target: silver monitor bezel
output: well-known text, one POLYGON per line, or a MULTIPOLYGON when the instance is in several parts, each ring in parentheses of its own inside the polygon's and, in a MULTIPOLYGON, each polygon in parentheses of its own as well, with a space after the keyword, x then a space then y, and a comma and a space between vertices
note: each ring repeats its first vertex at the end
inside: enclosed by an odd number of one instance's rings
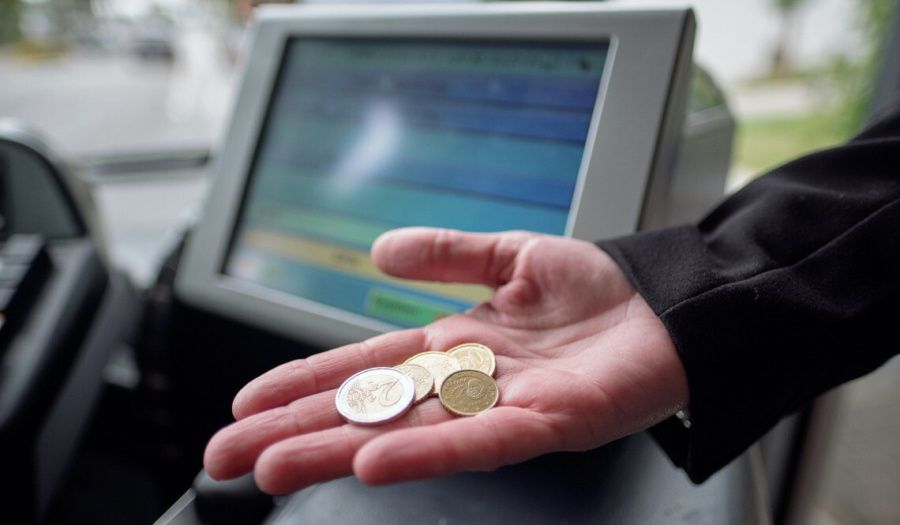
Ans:
POLYGON ((266 6, 258 10, 251 29, 250 52, 242 64, 242 83, 223 142, 217 150, 211 167, 214 180, 200 220, 191 235, 176 276, 176 296, 189 304, 325 348, 358 341, 397 327, 222 274, 221 270, 231 242, 251 166, 287 40, 294 37, 363 37, 539 41, 609 41, 606 69, 591 124, 566 235, 589 241, 631 233, 640 227, 645 203, 652 202, 653 187, 667 186, 651 179, 665 176, 659 164, 668 151, 675 151, 690 63, 694 29, 692 12, 687 6, 636 7, 611 4, 524 4, 499 4, 342 6, 266 6))

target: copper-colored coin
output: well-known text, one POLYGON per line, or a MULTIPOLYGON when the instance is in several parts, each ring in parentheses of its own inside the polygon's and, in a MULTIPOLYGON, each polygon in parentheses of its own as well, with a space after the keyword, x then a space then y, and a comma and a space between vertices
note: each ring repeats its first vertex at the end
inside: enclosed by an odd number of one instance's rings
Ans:
POLYGON ((462 369, 478 370, 492 377, 496 369, 496 361, 495 356, 492 350, 486 346, 476 343, 466 343, 450 349, 447 353, 457 358, 462 369))
POLYGON ((471 416, 489 409, 497 403, 499 396, 498 386, 492 377, 482 372, 475 370, 460 370, 449 375, 444 381, 440 390, 440 400, 444 407, 453 414, 464 416, 471 416))
POLYGON ((389 422, 401 416, 412 406, 415 395, 415 386, 413 380, 401 371, 385 367, 379 367, 362 371, 350 377, 339 387, 336 397, 336 407, 343 418, 350 422, 365 425, 374 425, 389 422))
POLYGON ((434 379, 434 387, 432 391, 435 395, 440 391, 441 385, 445 378, 452 373, 461 369, 459 362, 456 358, 444 352, 424 352, 415 355, 404 362, 404 364, 415 364, 426 368, 432 375, 434 379))
POLYGON ((418 403, 427 398, 431 395, 434 389, 434 378, 429 370, 419 365, 413 364, 404 364, 395 366, 394 368, 406 374, 412 379, 415 386, 415 396, 414 403, 418 403))

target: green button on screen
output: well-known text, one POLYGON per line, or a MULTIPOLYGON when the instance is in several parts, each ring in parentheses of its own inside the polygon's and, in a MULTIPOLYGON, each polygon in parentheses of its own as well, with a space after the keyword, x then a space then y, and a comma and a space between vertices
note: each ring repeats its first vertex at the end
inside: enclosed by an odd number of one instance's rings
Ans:
POLYGON ((381 289, 376 289, 371 291, 367 298, 366 305, 366 310, 370 313, 380 317, 392 320, 400 324, 410 326, 423 326, 439 319, 456 314, 454 310, 427 302, 381 289))

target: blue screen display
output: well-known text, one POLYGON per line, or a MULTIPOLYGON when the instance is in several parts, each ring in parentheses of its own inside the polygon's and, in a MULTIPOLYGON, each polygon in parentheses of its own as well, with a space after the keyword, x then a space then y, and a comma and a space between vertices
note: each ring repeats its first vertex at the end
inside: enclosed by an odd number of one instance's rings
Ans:
POLYGON ((383 232, 403 226, 432 226, 484 232, 522 229, 553 234, 565 233, 609 45, 573 43, 542 44, 432 40, 294 39, 289 42, 277 77, 224 273, 284 292, 400 327, 419 326, 466 309, 490 297, 490 290, 482 287, 401 281, 380 274, 367 255, 373 241, 383 232))

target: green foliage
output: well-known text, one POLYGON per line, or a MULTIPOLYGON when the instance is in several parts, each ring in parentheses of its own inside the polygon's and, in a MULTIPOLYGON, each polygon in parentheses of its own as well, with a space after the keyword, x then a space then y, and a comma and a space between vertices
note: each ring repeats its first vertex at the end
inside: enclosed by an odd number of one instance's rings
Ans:
POLYGON ((772 2, 779 11, 788 12, 792 11, 808 0, 772 0, 772 2))
POLYGON ((7 44, 17 41, 21 36, 19 28, 20 10, 20 0, 0 0, 0 44, 7 44))
POLYGON ((871 99, 878 81, 888 47, 891 27, 894 20, 894 10, 898 8, 898 0, 857 0, 860 8, 860 30, 868 49, 862 59, 854 63, 839 63, 835 69, 835 77, 837 84, 842 90, 844 109, 850 119, 849 123, 855 131, 861 128, 871 110, 871 99))
POLYGON ((859 8, 858 17, 858 29, 867 48, 861 57, 852 59, 842 56, 835 59, 827 73, 830 81, 838 91, 838 103, 831 116, 836 120, 836 125, 843 127, 845 133, 854 134, 863 127, 871 110, 871 99, 878 81, 889 41, 891 25, 894 19, 893 13, 897 6, 897 0, 857 0, 859 8))
POLYGON ((833 116, 850 133, 855 133, 863 127, 871 110, 871 99, 878 82, 889 40, 891 25, 894 19, 893 10, 897 8, 897 0, 857 0, 859 8, 858 29, 867 48, 861 57, 852 59, 845 57, 838 57, 834 60, 828 73, 830 81, 838 91, 838 103, 833 116))
POLYGON ((840 118, 836 119, 832 114, 811 114, 807 115, 782 118, 771 118, 750 120, 740 123, 737 129, 734 154, 734 162, 739 166, 757 173, 761 173, 796 158, 802 154, 822 149, 842 143, 852 135, 840 118))
POLYGON ((757 83, 799 82, 815 85, 828 85, 837 91, 836 103, 817 113, 779 118, 759 118, 741 122, 737 131, 734 158, 736 164, 757 173, 762 172, 809 152, 833 146, 845 142, 862 128, 871 110, 870 101, 884 60, 890 30, 898 0, 858 0, 858 28, 867 49, 862 57, 836 57, 828 67, 813 70, 791 71, 789 75, 763 79, 757 83))

